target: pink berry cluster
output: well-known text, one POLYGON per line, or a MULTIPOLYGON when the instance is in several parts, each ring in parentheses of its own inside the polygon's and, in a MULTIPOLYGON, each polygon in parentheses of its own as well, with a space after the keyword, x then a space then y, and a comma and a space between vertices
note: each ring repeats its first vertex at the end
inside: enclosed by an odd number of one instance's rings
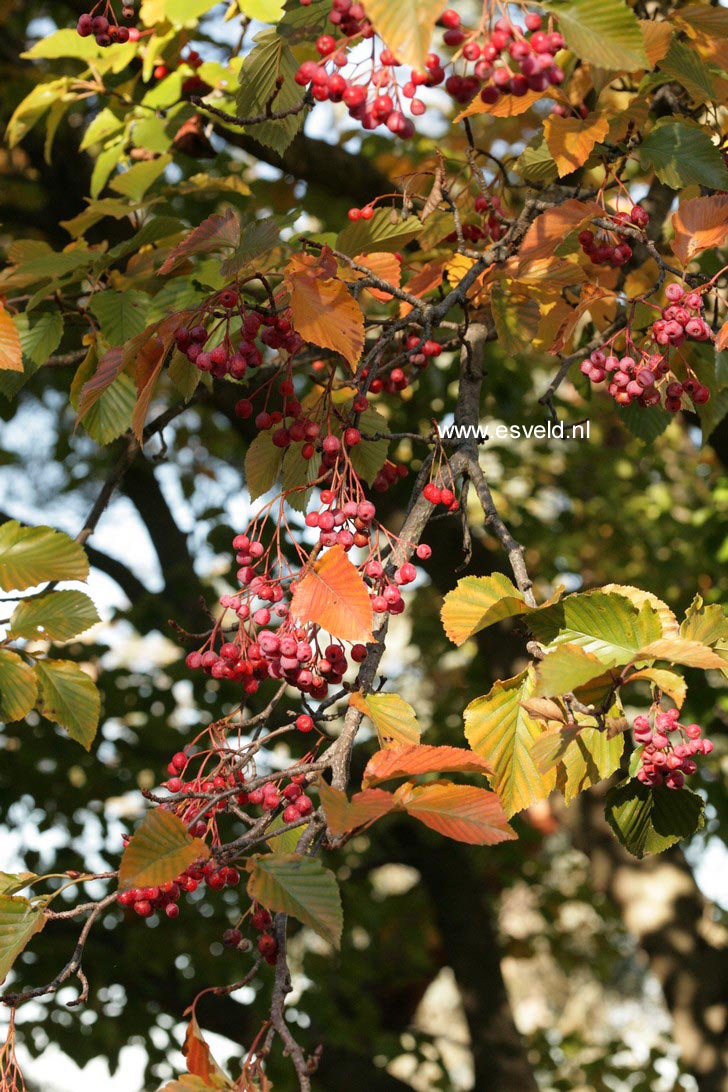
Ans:
POLYGON ((640 715, 633 721, 633 734, 636 743, 642 745, 640 756, 640 767, 636 775, 639 781, 648 786, 658 786, 663 784, 670 789, 679 789, 683 787, 686 777, 695 773, 698 767, 694 757, 711 754, 714 744, 708 739, 701 739, 702 727, 694 723, 686 725, 679 724, 679 712, 675 707, 666 712, 662 711, 655 712, 653 727, 648 716, 640 715))
POLYGON ((471 30, 462 27, 460 15, 449 8, 441 17, 441 22, 446 28, 443 40, 446 45, 457 50, 452 62, 462 67, 462 72, 454 72, 445 81, 445 88, 457 103, 468 104, 479 92, 482 102, 493 105, 504 95, 522 97, 530 91, 543 92, 550 86, 558 86, 564 81, 564 71, 555 63, 555 54, 565 45, 561 33, 544 31, 542 17, 534 12, 525 16, 525 32, 504 16, 497 20, 489 34, 483 35, 481 29, 471 30))
MULTIPOLYGON (((235 595, 223 595, 219 601, 225 611, 233 611, 238 625, 222 634, 222 619, 202 648, 187 655, 186 664, 192 670, 201 670, 212 677, 241 682, 245 693, 252 695, 266 678, 284 679, 302 692, 318 700, 325 698, 331 685, 338 685, 348 669, 349 661, 360 664, 366 656, 366 646, 354 643, 348 654, 340 642, 321 643, 318 625, 298 625, 290 616, 290 596, 296 575, 284 577, 272 571, 270 553, 259 539, 243 533, 233 540, 238 565, 237 577, 243 591, 235 595)), ((319 510, 306 515, 306 526, 319 531, 319 545, 327 547, 338 545, 348 552, 355 546, 368 548, 368 557, 358 567, 369 589, 372 609, 376 613, 400 614, 404 609, 400 588, 416 579, 416 567, 407 561, 397 567, 390 582, 378 553, 378 533, 372 539, 375 505, 367 500, 338 500, 334 490, 324 489, 319 510)), ((309 731, 314 723, 304 714, 296 724, 300 731, 309 731)), ((418 557, 425 560, 431 553, 425 544, 418 546, 418 557)))
MULTIPOLYGON (((305 793, 306 779, 304 775, 292 775, 289 784, 283 786, 283 780, 266 782, 261 786, 247 788, 244 776, 239 768, 232 768, 221 760, 216 772, 205 775, 201 772, 185 782, 180 776, 196 756, 190 756, 185 752, 176 752, 166 769, 171 776, 165 783, 167 790, 175 795, 174 807, 177 814, 188 824, 193 835, 201 838, 208 833, 209 820, 217 813, 226 811, 231 801, 242 807, 261 807, 264 812, 272 813, 284 808, 284 822, 292 822, 311 813, 314 804, 305 793), (203 810, 208 819, 192 823, 203 810), (200 796, 220 795, 214 802, 200 796)), ((313 717, 304 713, 296 717, 295 726, 299 732, 306 734, 315 728, 313 717)))
POLYGON ((175 341, 178 349, 202 371, 209 372, 216 378, 230 377, 239 380, 244 378, 248 369, 257 367, 263 362, 263 351, 256 342, 273 349, 283 349, 290 355, 294 355, 303 345, 302 339, 293 331, 288 312, 277 313, 272 309, 247 309, 237 288, 222 289, 190 326, 182 325, 175 331, 175 341), (208 350, 204 346, 214 337, 218 344, 208 350), (234 337, 232 330, 238 326, 238 319, 240 327, 239 336, 234 337), (213 321, 209 330, 205 324, 211 317, 213 321))
POLYGON ((651 338, 641 350, 632 346, 632 352, 619 357, 606 346, 593 350, 580 366, 580 371, 596 384, 609 377, 608 392, 619 405, 628 405, 635 401, 641 406, 648 407, 663 404, 667 412, 676 413, 682 408, 682 395, 687 395, 696 406, 706 404, 711 397, 710 390, 696 378, 686 361, 681 361, 688 377, 681 381, 674 374, 675 359, 671 352, 689 339, 700 341, 710 340, 713 335, 710 327, 701 316, 703 305, 702 295, 695 292, 686 293, 680 285, 672 283, 665 289, 669 303, 661 310, 661 318, 654 322, 651 329, 651 338))
MULTIPOLYGON (((523 96, 530 91, 544 91, 563 82, 565 72, 555 63, 555 54, 565 42, 558 32, 544 32, 542 17, 535 13, 526 14, 525 31, 505 17, 498 19, 490 30, 464 28, 458 13, 452 9, 444 11, 438 23, 444 29, 443 45, 454 52, 446 61, 437 53, 429 53, 424 70, 411 70, 408 78, 401 82, 395 70, 402 67, 392 52, 385 47, 377 57, 373 50, 370 62, 351 65, 346 50, 359 42, 373 37, 374 31, 362 5, 354 0, 333 0, 329 18, 332 32, 320 36, 315 44, 321 61, 304 61, 294 77, 300 85, 309 87, 315 101, 344 102, 350 114, 367 131, 383 125, 393 134, 404 139, 412 137, 415 130, 413 119, 405 116, 406 103, 413 118, 426 113, 426 104, 418 95, 418 88, 444 85, 446 91, 456 103, 467 104, 479 93, 484 102, 492 104, 505 95, 523 96)), ((306 7, 312 0, 300 0, 306 7)))
POLYGON ((599 228, 595 229, 585 228, 579 233, 578 239, 582 249, 594 265, 607 265, 615 268, 625 265, 632 256, 632 249, 625 234, 620 231, 620 226, 626 225, 643 229, 649 224, 649 214, 639 205, 634 205, 629 214, 625 212, 610 213, 609 218, 615 224, 612 229, 599 228))
MULTIPOLYGON (((92 10, 79 16, 76 28, 78 35, 82 37, 94 37, 98 46, 105 48, 117 43, 121 44, 131 41, 139 41, 140 33, 138 29, 119 24, 112 3, 108 0, 99 0, 92 10), (100 8, 104 9, 99 13, 100 8)), ((127 24, 135 19, 135 11, 133 2, 125 0, 121 9, 121 17, 127 24)))

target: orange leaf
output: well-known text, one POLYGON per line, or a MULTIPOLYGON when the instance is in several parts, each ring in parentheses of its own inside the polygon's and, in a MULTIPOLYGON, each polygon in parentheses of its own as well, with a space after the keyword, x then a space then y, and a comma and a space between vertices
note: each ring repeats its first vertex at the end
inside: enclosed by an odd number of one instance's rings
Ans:
POLYGON ((449 838, 474 845, 492 845, 518 837, 509 824, 497 794, 477 787, 440 782, 413 788, 408 797, 403 800, 404 810, 428 827, 449 838))
POLYGON ((319 787, 321 802, 323 806, 329 831, 335 836, 345 834, 361 826, 369 824, 396 808, 396 802, 392 794, 380 789, 369 789, 354 795, 349 802, 345 793, 321 781, 319 787))
POLYGON ((523 239, 518 255, 520 269, 525 269, 527 265, 536 260, 549 258, 553 256, 554 249, 568 233, 595 217, 603 214, 603 210, 594 202, 584 202, 574 199, 570 199, 557 206, 546 210, 535 219, 528 229, 523 239))
POLYGON ((671 244, 673 251, 684 267, 698 254, 707 249, 722 247, 728 237, 728 195, 717 195, 710 197, 698 197, 681 204, 672 217, 675 236, 671 244))
POLYGON ((526 112, 537 101, 544 97, 544 92, 529 91, 526 95, 518 97, 510 94, 501 95, 494 104, 485 103, 479 95, 462 111, 455 117, 454 121, 458 122, 468 117, 479 114, 487 114, 491 116, 500 118, 516 116, 526 112))
POLYGON ((722 326, 717 335, 715 344, 717 352, 721 352, 728 348, 728 321, 722 325, 722 326))
MULTIPOLYGON (((442 284, 444 264, 442 259, 428 263, 409 280, 405 287, 409 294, 420 298, 430 291, 442 284)), ((404 316, 412 310, 412 306, 404 301, 400 305, 400 315, 404 316)))
MULTIPOLYGON (((371 271, 373 275, 390 284, 399 287, 401 282, 401 263, 392 252, 373 252, 359 254, 355 259, 357 263, 364 266, 371 271)), ((391 294, 381 289, 370 287, 366 290, 377 300, 381 302, 387 302, 392 299, 391 294)), ((348 270, 352 275, 353 279, 360 279, 364 275, 354 270, 348 270)))
POLYGON ((212 1055, 208 1044, 205 1040, 195 1016, 193 1015, 188 1026, 182 1050, 186 1060, 187 1068, 189 1073, 201 1079, 207 1088, 227 1088, 231 1087, 224 1073, 212 1055))
POLYGON ((318 624, 333 637, 350 642, 367 642, 372 640, 373 613, 367 587, 341 545, 335 545, 324 554, 300 580, 292 585, 293 597, 291 608, 291 616, 299 622, 318 624))
POLYGON ((570 117, 564 118, 554 115, 549 116, 543 123, 544 133, 547 144, 557 166, 560 178, 584 165, 596 144, 608 134, 609 122, 606 114, 592 113, 584 120, 570 117))
POLYGON ((294 327, 304 339, 318 346, 331 349, 344 357, 354 370, 364 344, 364 317, 359 305, 349 293, 343 282, 330 276, 320 263, 316 265, 308 263, 300 256, 294 256, 286 268, 286 284, 289 294, 294 327))
POLYGON ((646 53, 651 69, 665 56, 669 49, 674 30, 673 26, 668 22, 661 22, 650 20, 639 20, 646 53))
POLYGON ((362 784, 367 787, 393 778, 414 776, 434 772, 460 772, 489 774, 493 772, 489 763, 479 755, 467 749, 448 746, 416 745, 398 745, 381 750, 373 755, 367 764, 364 774, 362 784))
POLYGON ((18 372, 23 372, 22 351, 18 331, 10 316, 0 302, 0 370, 6 370, 18 372))

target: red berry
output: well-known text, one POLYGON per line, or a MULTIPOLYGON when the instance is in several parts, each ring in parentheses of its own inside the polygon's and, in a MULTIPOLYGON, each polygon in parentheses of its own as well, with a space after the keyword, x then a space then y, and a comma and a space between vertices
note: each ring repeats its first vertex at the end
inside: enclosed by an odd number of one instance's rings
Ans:
POLYGON ((314 722, 311 716, 304 714, 300 714, 296 720, 296 727, 300 732, 307 733, 311 731, 314 727, 314 722))
POLYGON ((442 499, 441 489, 435 483, 430 482, 425 487, 423 491, 424 498, 434 505, 441 503, 442 499))

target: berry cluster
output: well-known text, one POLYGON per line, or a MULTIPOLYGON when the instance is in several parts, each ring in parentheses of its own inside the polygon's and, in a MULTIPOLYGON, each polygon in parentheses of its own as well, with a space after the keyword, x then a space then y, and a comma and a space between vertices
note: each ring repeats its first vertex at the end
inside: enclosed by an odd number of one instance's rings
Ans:
POLYGON ((641 745, 640 766, 636 776, 644 785, 653 786, 664 785, 671 789, 679 789, 683 787, 686 778, 697 771, 696 755, 709 755, 713 749, 713 743, 708 739, 701 739, 702 731, 701 726, 694 723, 686 725, 679 724, 679 712, 675 707, 666 712, 658 711, 654 717, 654 728, 650 723, 649 717, 642 715, 635 718, 633 728, 635 742, 641 745))
MULTIPOLYGON (((385 47, 378 56, 373 49, 370 63, 350 65, 346 50, 360 41, 372 38, 374 33, 363 6, 354 0, 333 0, 329 18, 334 33, 320 35, 316 43, 321 62, 305 61, 294 76, 298 84, 309 87, 314 100, 345 103, 351 117, 359 121, 365 130, 372 130, 383 124, 394 135, 408 140, 415 132, 414 122, 404 114, 406 101, 413 118, 426 113, 426 104, 418 95, 418 88, 444 85, 446 91, 456 103, 467 104, 479 93, 485 103, 493 104, 504 95, 524 96, 530 91, 542 92, 563 82, 565 72, 555 63, 555 53, 565 45, 561 33, 543 30, 542 17, 535 13, 526 14, 524 30, 505 17, 498 19, 488 33, 481 25, 474 29, 463 28, 458 12, 448 8, 438 22, 444 30, 443 45, 454 52, 444 61, 438 53, 429 53, 424 70, 411 70, 408 79, 401 83, 395 70, 401 66, 394 54, 385 47)), ((300 0, 306 7, 312 0, 300 0)))
POLYGON ((227 886, 237 886, 240 881, 240 874, 236 869, 225 866, 218 867, 214 862, 209 861, 204 864, 194 864, 174 880, 158 886, 134 889, 119 893, 117 900, 121 906, 131 909, 140 917, 147 918, 157 911, 163 911, 168 918, 174 920, 179 916, 180 910, 178 903, 183 892, 192 893, 203 881, 210 890, 220 890, 227 886))
MULTIPOLYGON (((269 931, 273 921, 271 914, 264 908, 256 906, 250 918, 251 925, 259 932, 256 942, 257 949, 269 965, 275 965, 278 947, 276 940, 269 931)), ((239 927, 227 929, 223 935, 223 943, 228 947, 239 948, 243 942, 243 935, 239 927)))
POLYGON ((555 62, 555 55, 565 44, 560 32, 544 32, 542 17, 535 13, 528 13, 525 18, 525 32, 505 17, 498 19, 489 34, 483 37, 480 28, 470 31, 462 27, 460 16, 451 8, 441 16, 441 23, 447 28, 443 37, 444 44, 457 50, 452 62, 460 61, 464 68, 462 73, 454 73, 445 80, 445 88, 456 102, 467 105, 478 92, 483 103, 494 104, 504 95, 522 97, 530 91, 543 92, 550 86, 558 86, 564 81, 564 72, 555 62))
POLYGON ((608 392, 619 405, 628 405, 635 401, 644 408, 662 404, 668 412, 677 413, 681 408, 683 395, 689 396, 694 405, 703 405, 710 400, 710 390, 697 379, 685 360, 680 360, 688 374, 683 381, 674 375, 674 361, 671 357, 671 350, 679 348, 687 339, 706 341, 712 338, 711 328, 700 315, 703 305, 702 295, 695 292, 686 293, 680 285, 672 283, 665 289, 669 304, 661 310, 661 318, 653 322, 650 339, 640 351, 632 345, 632 353, 618 357, 607 345, 593 351, 580 365, 580 371, 595 383, 600 383, 609 375, 608 392), (661 351, 654 351, 656 345, 661 351))
POLYGON ((258 367, 263 362, 263 352, 256 340, 272 349, 284 349, 291 357, 302 347, 302 339, 293 330, 288 315, 263 308, 247 309, 237 288, 229 287, 219 292, 190 326, 181 325, 175 332, 175 341, 178 349, 202 371, 209 372, 216 378, 227 376, 240 381, 249 369, 258 367), (233 344, 233 329, 240 324, 238 345, 233 344), (203 323, 211 317, 215 320, 209 331, 203 323), (208 350, 204 347, 212 338, 218 343, 208 350))
POLYGON ((423 494, 426 500, 435 505, 443 505, 450 511, 457 511, 459 508, 459 502, 451 488, 438 486, 436 483, 431 481, 424 487, 423 494))
MULTIPOLYGON (((131 41, 139 41, 140 33, 138 29, 119 24, 112 3, 108 0, 99 0, 90 12, 81 14, 78 19, 76 29, 79 36, 84 37, 93 36, 100 47, 107 47, 116 43, 121 44, 131 41), (97 15, 98 10, 103 4, 103 11, 97 15)), ((135 19, 135 10, 132 0, 125 0, 121 9, 121 17, 127 24, 135 19)))
POLYGON ((625 234, 620 231, 620 226, 627 225, 643 229, 649 224, 649 214, 639 205, 634 205, 629 213, 621 212, 610 214, 608 218, 614 225, 613 229, 599 228, 595 230, 587 227, 579 233, 578 239, 582 249, 594 265, 607 265, 615 268, 625 265, 632 256, 632 249, 625 234))

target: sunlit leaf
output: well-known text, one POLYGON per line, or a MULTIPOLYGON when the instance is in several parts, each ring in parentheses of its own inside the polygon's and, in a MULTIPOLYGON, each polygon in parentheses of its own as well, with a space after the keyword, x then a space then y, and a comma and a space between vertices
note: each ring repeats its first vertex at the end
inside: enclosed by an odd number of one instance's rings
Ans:
POLYGON ((100 694, 92 679, 75 662, 62 660, 43 660, 37 662, 35 668, 40 686, 40 710, 42 715, 64 728, 72 739, 89 751, 96 734, 100 712, 100 694))
POLYGON ((509 817, 539 800, 547 797, 555 785, 554 773, 541 774, 532 757, 531 748, 544 731, 543 725, 531 716, 523 705, 533 693, 534 675, 532 671, 526 671, 513 678, 497 682, 489 693, 472 701, 465 710, 465 733, 471 748, 487 760, 494 770, 491 785, 499 795, 506 813, 509 817))
POLYGON ((367 825, 395 809, 397 805, 394 796, 390 793, 380 789, 368 789, 356 794, 349 800, 346 794, 322 781, 319 786, 320 797, 329 831, 335 836, 345 835, 359 827, 367 825))
POLYGON ((414 787, 403 800, 405 811, 429 828, 446 837, 472 845, 493 845, 518 838, 516 834, 507 822, 507 817, 498 794, 475 786, 453 784, 446 782, 438 782, 414 787))
POLYGON ((483 774, 489 774, 493 772, 490 764, 480 755, 460 747, 401 744, 380 750, 369 759, 363 776, 362 785, 367 786, 376 785, 388 780, 403 777, 412 777, 430 773, 457 772, 483 774))
POLYGON ((605 816, 616 836, 629 852, 639 858, 662 852, 678 841, 689 836, 704 825, 704 801, 699 795, 687 789, 672 790, 664 786, 650 788, 633 779, 609 790, 605 802, 605 816))
POLYGON ((147 812, 124 851, 119 868, 119 889, 123 891, 142 887, 157 886, 174 880, 196 861, 209 858, 209 848, 203 840, 190 836, 184 823, 170 811, 157 807, 147 812))
POLYGON ((10 722, 22 719, 31 711, 36 702, 38 690, 38 680, 32 668, 15 652, 9 649, 0 649, 0 721, 10 722))
POLYGON ((84 632, 99 621, 99 616, 93 601, 84 592, 73 590, 64 590, 47 593, 42 596, 26 600, 18 604, 10 619, 10 635, 15 638, 19 637, 31 640, 41 640, 66 641, 84 632))
POLYGON ((293 600, 291 606, 291 616, 302 623, 317 623, 333 637, 352 642, 366 642, 372 639, 373 614, 368 590, 357 570, 347 556, 342 546, 335 545, 323 554, 293 587, 293 600))
POLYGON ((65 534, 46 526, 25 527, 13 519, 0 525, 0 587, 5 591, 17 590, 22 591, 46 581, 69 580, 85 580, 88 574, 88 561, 82 546, 65 534))
POLYGON ((410 743, 418 743, 421 733, 414 709, 397 694, 383 692, 368 694, 358 692, 350 695, 348 702, 369 718, 375 726, 381 747, 386 747, 393 744, 410 743))

